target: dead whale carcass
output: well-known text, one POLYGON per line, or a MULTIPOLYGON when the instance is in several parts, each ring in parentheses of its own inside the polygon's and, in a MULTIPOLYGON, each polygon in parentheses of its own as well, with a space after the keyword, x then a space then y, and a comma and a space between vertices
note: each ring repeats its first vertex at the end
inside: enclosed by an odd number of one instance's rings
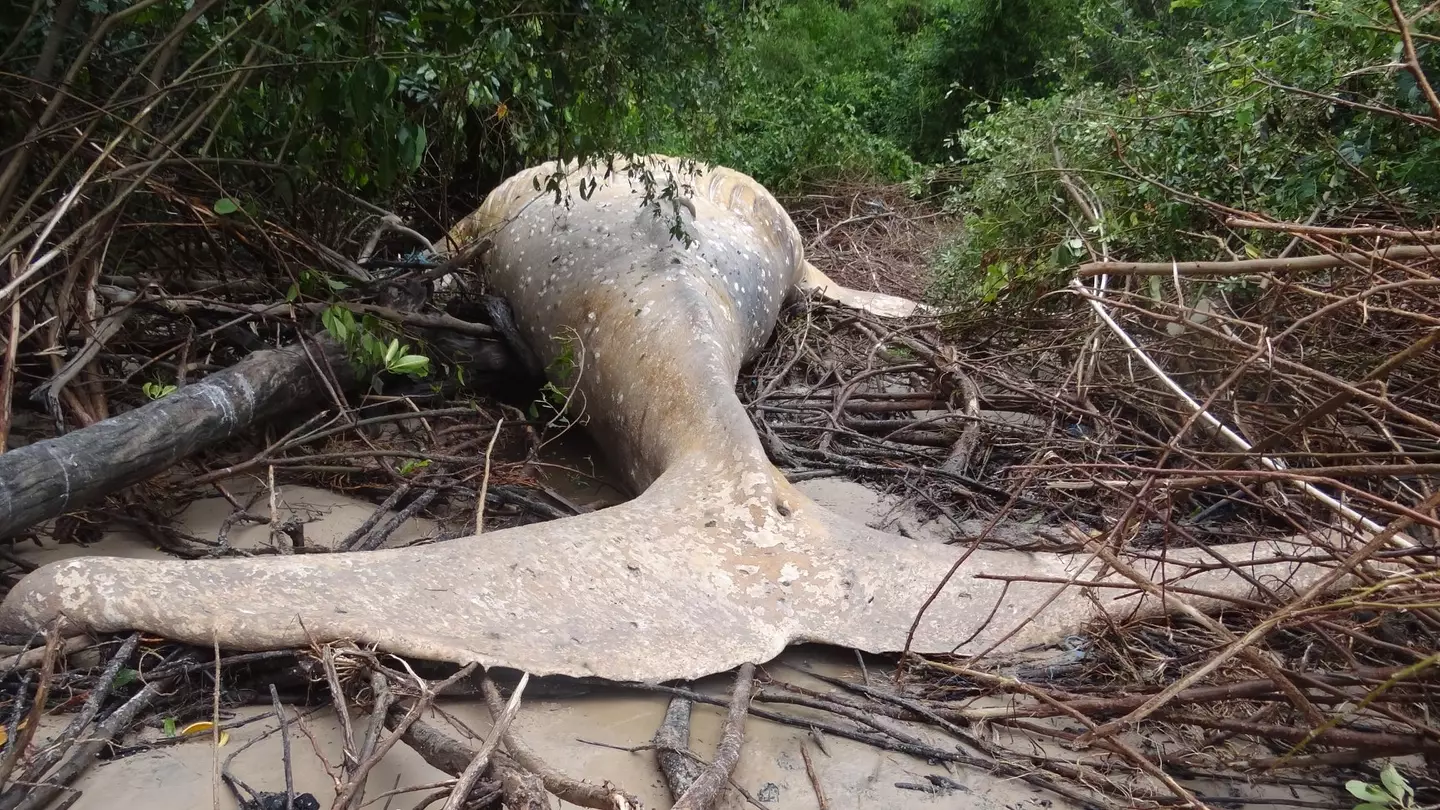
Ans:
MULTIPOLYGON (((767 342, 786 294, 805 287, 884 314, 907 315, 911 302, 839 288, 807 265, 796 228, 777 201, 751 178, 734 171, 656 156, 620 163, 615 174, 594 166, 564 166, 569 184, 589 191, 560 200, 537 185, 563 167, 548 163, 510 178, 451 233, 459 244, 483 234, 493 242, 485 259, 492 288, 509 299, 525 341, 548 366, 564 353, 569 372, 554 381, 569 390, 571 406, 639 494, 629 502, 584 515, 413 548, 350 554, 169 562, 92 558, 53 563, 29 575, 5 599, 0 618, 9 630, 40 628, 62 613, 75 626, 101 631, 141 630, 188 642, 237 649, 271 649, 341 638, 420 658, 509 666, 529 672, 650 681, 696 677, 771 658, 790 642, 819 641, 878 652, 901 649, 920 608, 961 551, 879 532, 828 512, 797 491, 769 461, 734 389, 740 367, 767 342), (672 239, 667 222, 655 217, 630 169, 673 174, 688 190, 677 210, 690 241, 672 239)), ((923 651, 1023 646, 1057 639, 1102 608, 1131 615, 1170 609, 1159 597, 1066 589, 1032 617, 1058 586, 983 579, 974 574, 1105 579, 1098 561, 1082 556, 976 551, 915 627, 912 648, 923 651)), ((1300 587, 1321 570, 1274 561, 1247 569, 1248 578, 1219 566, 1187 579, 1188 587, 1249 597, 1253 581, 1281 575, 1300 587)), ((1270 550, 1251 543, 1214 550, 1233 560, 1303 557, 1305 546, 1285 542, 1270 550)), ((1171 563, 1209 561, 1203 550, 1170 551, 1171 563)))

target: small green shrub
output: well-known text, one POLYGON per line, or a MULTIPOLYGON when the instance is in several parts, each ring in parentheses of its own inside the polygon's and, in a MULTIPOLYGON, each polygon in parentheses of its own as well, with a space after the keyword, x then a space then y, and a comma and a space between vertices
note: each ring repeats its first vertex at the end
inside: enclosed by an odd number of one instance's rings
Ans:
MULTIPOLYGON (((477 173, 506 171, 540 159, 635 147, 673 113, 694 107, 732 28, 749 15, 742 0, 672 3, 662 0, 478 0, 394 0, 361 4, 284 0, 247 4, 161 0, 137 5, 127 0, 89 0, 79 4, 42 4, 15 39, 10 90, 24 98, 23 78, 43 57, 50 29, 59 29, 57 65, 83 64, 68 92, 96 108, 112 104, 119 123, 152 102, 144 124, 157 134, 179 126, 209 99, 216 104, 175 148, 180 153, 284 165, 305 175, 373 196, 400 196, 418 175, 447 176, 462 166, 477 173), (174 91, 146 100, 145 93, 174 83, 174 91), (57 26, 52 15, 72 7, 71 17, 57 26), (93 44, 86 41, 97 30, 107 32, 93 44)), ((28 121, 0 121, 23 130, 28 121)))

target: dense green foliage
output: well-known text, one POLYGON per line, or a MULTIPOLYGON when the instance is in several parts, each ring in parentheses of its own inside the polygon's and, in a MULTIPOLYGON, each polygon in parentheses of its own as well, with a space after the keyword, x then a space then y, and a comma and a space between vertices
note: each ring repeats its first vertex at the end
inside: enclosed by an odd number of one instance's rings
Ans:
POLYGON ((943 159, 954 136, 980 109, 1011 94, 1035 93, 1049 86, 1056 74, 1046 65, 1045 54, 1066 39, 1074 25, 1067 0, 869 0, 844 4, 835 0, 796 0, 763 7, 758 24, 746 36, 737 38, 711 97, 709 126, 671 134, 670 147, 743 168, 771 186, 785 190, 806 179, 856 173, 899 180, 916 174, 918 164, 943 159))
POLYGON ((1304 12, 1281 16, 1262 8, 1235 9, 1228 20, 1212 7, 1207 20, 1185 26, 1127 26, 1119 32, 1088 26, 1083 48, 1125 50, 1132 70, 1106 82, 1080 68, 1070 73, 1060 91, 1043 98, 1013 101, 964 132, 958 141, 965 159, 956 200, 966 214, 967 233, 944 255, 939 281, 945 298, 994 300, 1003 290, 1037 293, 1064 281, 1068 267, 1089 254, 1076 239, 1075 210, 1060 200, 1056 158, 1086 182, 1102 206, 1102 225, 1086 228, 1091 249, 1105 248, 1114 256, 1144 259, 1226 258, 1270 252, 1289 240, 1284 234, 1231 233, 1202 199, 1291 221, 1336 221, 1362 214, 1433 216, 1440 187, 1440 141, 1435 131, 1400 116, 1430 114, 1411 74, 1395 67, 1399 46, 1386 4, 1356 0, 1323 0, 1304 12), (1398 115, 1352 108, 1346 100, 1395 109, 1398 115))
MULTIPOLYGON (((951 302, 1028 301, 1065 280, 1075 263, 1100 253, 1129 258, 1226 258, 1276 249, 1287 236, 1228 231, 1205 200, 1284 219, 1332 221, 1374 212, 1430 215, 1440 187, 1440 157, 1435 130, 1403 116, 1431 115, 1414 77, 1402 67, 1400 41, 1386 0, 1317 0, 1300 6, 1278 0, 1023 0, 1001 4, 992 0, 800 0, 770 9, 748 41, 729 52, 722 104, 707 128, 671 138, 674 147, 738 166, 780 190, 835 174, 945 182, 966 225, 963 234, 939 255, 936 293, 951 302), (1063 165, 1099 204, 1101 225, 1082 224, 1058 182, 1063 165)), ((1431 62, 1438 19, 1432 12, 1413 22, 1422 64, 1431 62)))
MULTIPOLYGON (((678 116, 694 106, 722 48, 726 27, 743 16, 739 0, 672 4, 663 0, 522 0, 502 3, 464 0, 399 0, 377 3, 270 0, 255 4, 204 0, 86 0, 37 4, 24 29, 12 28, 27 17, 20 6, 9 10, 0 45, 8 44, 6 66, 14 79, 35 74, 48 47, 57 47, 57 77, 84 55, 83 68, 69 78, 73 95, 161 133, 194 126, 172 149, 180 153, 283 164, 352 190, 385 195, 423 171, 429 183, 463 169, 490 176, 539 159, 640 146, 662 122, 673 127, 678 116), (166 89, 154 110, 145 110, 148 91, 166 89)), ((12 109, 8 126, 23 130, 27 110, 12 109)))
MULTIPOLYGON (((461 178, 476 196, 503 173, 542 159, 618 149, 661 150, 707 159, 748 171, 779 192, 840 175, 943 184, 967 227, 939 256, 936 293, 951 301, 992 301, 1008 290, 1028 298, 1055 286, 1076 262, 1101 250, 1130 258, 1221 257, 1273 249, 1280 236, 1230 233, 1196 197, 1282 218, 1333 220, 1368 211, 1432 213, 1440 181, 1435 130, 1406 117, 1432 114, 1414 78, 1400 64, 1400 46, 1387 0, 1068 0, 710 0, 523 0, 514 4, 428 0, 329 5, 300 0, 237 4, 214 0, 37 2, 26 26, 7 28, 3 41, 10 78, 39 74, 53 45, 52 78, 85 103, 48 122, 52 135, 83 125, 103 139, 134 127, 155 137, 151 153, 240 159, 277 166, 374 198, 429 196, 461 178), (1059 186, 1059 164, 1073 173, 1099 203, 1103 223, 1081 227, 1059 186)), ((1437 13, 1415 20, 1422 64, 1433 60, 1437 13)), ((18 136, 35 109, 11 103, 4 124, 18 136)))

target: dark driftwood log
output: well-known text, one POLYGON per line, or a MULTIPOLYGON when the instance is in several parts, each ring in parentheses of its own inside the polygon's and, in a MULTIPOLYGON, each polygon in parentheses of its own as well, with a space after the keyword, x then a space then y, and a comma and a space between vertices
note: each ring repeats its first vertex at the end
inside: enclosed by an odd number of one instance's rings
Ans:
MULTIPOLYGON (((40 522, 94 502, 116 490, 141 482, 198 452, 243 434, 259 421, 330 400, 329 388, 314 366, 321 363, 342 389, 352 389, 361 381, 339 345, 323 337, 310 341, 308 352, 296 344, 279 350, 258 350, 230 368, 215 373, 164 398, 77 431, 0 454, 0 540, 7 539, 40 522)), ((489 388, 515 375, 518 364, 501 343, 472 334, 485 327, 450 318, 423 330, 423 338, 463 370, 466 387, 489 388)))
POLYGON ((195 453, 239 435, 259 421, 299 407, 310 407, 329 399, 326 385, 310 359, 327 364, 343 388, 352 388, 358 379, 339 346, 325 339, 310 342, 309 353, 297 346, 256 352, 230 368, 208 376, 165 397, 80 430, 0 454, 0 539, 11 537, 40 522, 94 502, 112 492, 143 481, 195 453))
POLYGON ((672 696, 663 721, 652 738, 652 742, 656 749, 657 760, 673 801, 687 793, 702 773, 700 765, 688 755, 690 744, 690 723, 692 702, 680 696, 672 696))

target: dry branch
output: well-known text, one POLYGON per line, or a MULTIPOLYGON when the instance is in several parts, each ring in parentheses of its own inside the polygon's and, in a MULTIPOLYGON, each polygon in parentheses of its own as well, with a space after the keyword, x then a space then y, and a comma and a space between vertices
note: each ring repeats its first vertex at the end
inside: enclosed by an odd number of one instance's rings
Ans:
MULTIPOLYGON (((631 794, 609 784, 599 785, 573 778, 549 765, 529 748, 513 731, 501 728, 501 737, 509 754, 526 771, 539 777, 546 790, 570 804, 602 810, 630 810, 638 805, 638 800, 631 794)), ((493 716, 498 719, 504 716, 505 709, 501 694, 493 682, 487 677, 481 683, 482 691, 493 716)))
POLYGON ((1167 277, 1178 274, 1183 277, 1213 276, 1218 277, 1249 275, 1263 273, 1293 273, 1334 268, 1346 265, 1367 267, 1376 262, 1389 261, 1397 262, 1440 258, 1440 247, 1401 245, 1371 252, 1358 252, 1286 258, 1266 258, 1231 261, 1151 262, 1092 262, 1081 264, 1077 271, 1080 278, 1091 278, 1104 275, 1119 276, 1156 276, 1167 277))
POLYGON ((730 776, 738 762, 744 738, 745 719, 749 711, 750 698, 753 686, 755 668, 753 664, 743 664, 737 672, 736 679, 720 742, 712 763, 676 801, 672 810, 708 810, 713 807, 721 791, 729 781, 730 776))
POLYGON ((96 763, 99 754, 118 737, 127 732, 141 712, 150 708, 154 702, 165 694, 171 683, 167 678, 150 682, 109 716, 81 743, 75 746, 69 757, 34 786, 16 786, 0 799, 0 808, 7 810, 39 810, 48 806, 78 777, 96 763))
POLYGON ((1292 222, 1280 222, 1232 217, 1225 220, 1228 227, 1322 236, 1335 238, 1358 237, 1389 239, 1404 241, 1424 241, 1440 238, 1440 231, 1427 229, 1415 230, 1393 227, 1365 226, 1338 227, 1330 226, 1318 226, 1292 222))
POLYGON ((459 775, 449 798, 444 806, 445 810, 460 810, 466 803, 471 791, 482 774, 489 765, 490 757, 499 745, 518 711, 522 695, 529 679, 528 673, 524 673, 510 698, 501 712, 493 717, 493 725, 481 746, 470 762, 459 775))

